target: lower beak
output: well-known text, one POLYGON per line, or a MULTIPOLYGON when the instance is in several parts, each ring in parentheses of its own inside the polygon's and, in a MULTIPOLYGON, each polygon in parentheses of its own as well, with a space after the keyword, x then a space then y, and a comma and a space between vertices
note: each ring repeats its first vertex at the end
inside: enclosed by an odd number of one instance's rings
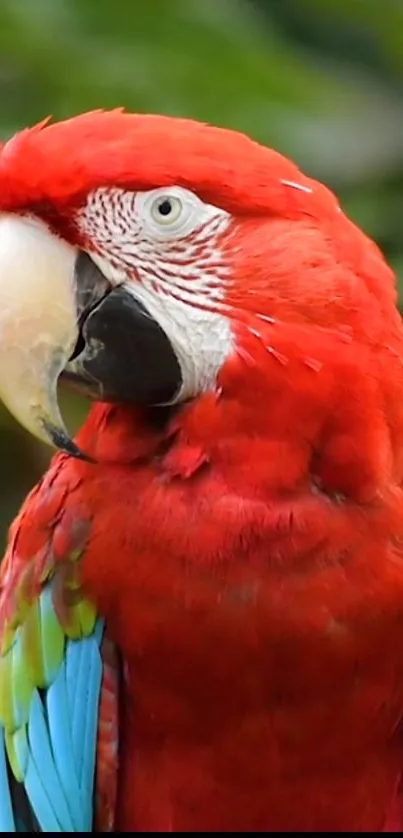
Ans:
POLYGON ((77 457, 86 458, 69 436, 62 419, 57 402, 58 378, 92 398, 104 401, 159 404, 173 401, 181 386, 181 369, 166 334, 137 299, 128 285, 112 286, 89 257, 55 236, 40 222, 32 218, 0 214, 0 398, 19 422, 35 436, 77 457))

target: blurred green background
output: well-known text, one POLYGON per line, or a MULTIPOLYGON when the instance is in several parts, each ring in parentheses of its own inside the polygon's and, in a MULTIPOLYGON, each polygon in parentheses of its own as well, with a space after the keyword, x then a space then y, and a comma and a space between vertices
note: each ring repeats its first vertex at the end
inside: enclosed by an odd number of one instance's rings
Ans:
MULTIPOLYGON (((403 0, 0 0, 0 133, 3 138, 51 113, 57 119, 93 108, 123 105, 128 109, 190 116, 246 131, 259 140, 294 158, 306 171, 324 181, 338 193, 347 212, 377 240, 403 278, 403 0)), ((0 407, 0 537, 4 540, 6 529, 24 496, 46 467, 51 452, 33 440, 0 407)), ((64 396, 63 409, 70 428, 78 426, 86 406, 64 396)))

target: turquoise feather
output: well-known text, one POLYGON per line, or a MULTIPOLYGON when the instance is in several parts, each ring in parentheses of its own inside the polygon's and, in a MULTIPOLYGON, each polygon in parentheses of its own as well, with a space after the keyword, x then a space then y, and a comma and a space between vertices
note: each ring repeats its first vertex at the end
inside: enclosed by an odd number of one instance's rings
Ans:
POLYGON ((1 791, 0 800, 0 833, 21 831, 17 830, 14 818, 11 798, 9 790, 9 784, 6 759, 5 743, 4 734, 4 729, 0 728, 0 787, 1 791))

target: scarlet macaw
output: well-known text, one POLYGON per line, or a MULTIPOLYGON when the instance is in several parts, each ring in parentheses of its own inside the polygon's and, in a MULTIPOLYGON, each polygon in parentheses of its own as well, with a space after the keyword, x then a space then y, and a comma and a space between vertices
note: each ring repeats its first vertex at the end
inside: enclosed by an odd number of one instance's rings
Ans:
POLYGON ((346 217, 332 193, 280 155, 237 133, 179 119, 112 112, 93 113, 23 131, 5 144, 0 155, 0 396, 24 426, 61 449, 12 525, 0 579, 0 830, 5 831, 400 831, 403 827, 401 796, 403 683, 403 336, 393 274, 376 246, 346 217), (65 429, 56 403, 58 377, 96 399, 74 443, 65 429))

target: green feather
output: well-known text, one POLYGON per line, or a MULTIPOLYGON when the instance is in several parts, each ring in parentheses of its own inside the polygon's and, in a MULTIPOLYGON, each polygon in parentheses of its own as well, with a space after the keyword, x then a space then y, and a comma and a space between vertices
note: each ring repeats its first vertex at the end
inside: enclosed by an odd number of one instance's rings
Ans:
POLYGON ((5 656, 0 657, 0 721, 6 729, 12 729, 13 725, 13 699, 12 690, 13 680, 12 657, 12 649, 10 649, 5 656))
POLYGON ((41 639, 41 614, 40 601, 38 597, 31 605, 21 627, 22 657, 32 679, 38 686, 44 684, 44 674, 41 639))
POLYGON ((94 629, 97 615, 94 607, 87 601, 82 600, 76 604, 71 614, 72 620, 67 632, 68 636, 72 639, 78 639, 84 636, 90 635, 94 629))
POLYGON ((10 728, 12 732, 28 721, 31 697, 35 682, 35 678, 25 657, 23 640, 24 634, 24 629, 22 627, 17 630, 14 644, 8 653, 11 659, 10 670, 12 677, 13 713, 12 724, 10 728))
POLYGON ((65 634, 59 622, 53 609, 50 586, 44 589, 40 599, 41 613, 40 625, 41 627, 41 643, 44 678, 43 686, 49 686, 54 680, 63 657, 65 642, 65 634))
POLYGON ((5 739, 6 745, 6 749, 11 768, 15 778, 19 782, 23 782, 27 768, 29 753, 29 746, 27 736, 27 729, 25 724, 13 733, 6 731, 5 739))

